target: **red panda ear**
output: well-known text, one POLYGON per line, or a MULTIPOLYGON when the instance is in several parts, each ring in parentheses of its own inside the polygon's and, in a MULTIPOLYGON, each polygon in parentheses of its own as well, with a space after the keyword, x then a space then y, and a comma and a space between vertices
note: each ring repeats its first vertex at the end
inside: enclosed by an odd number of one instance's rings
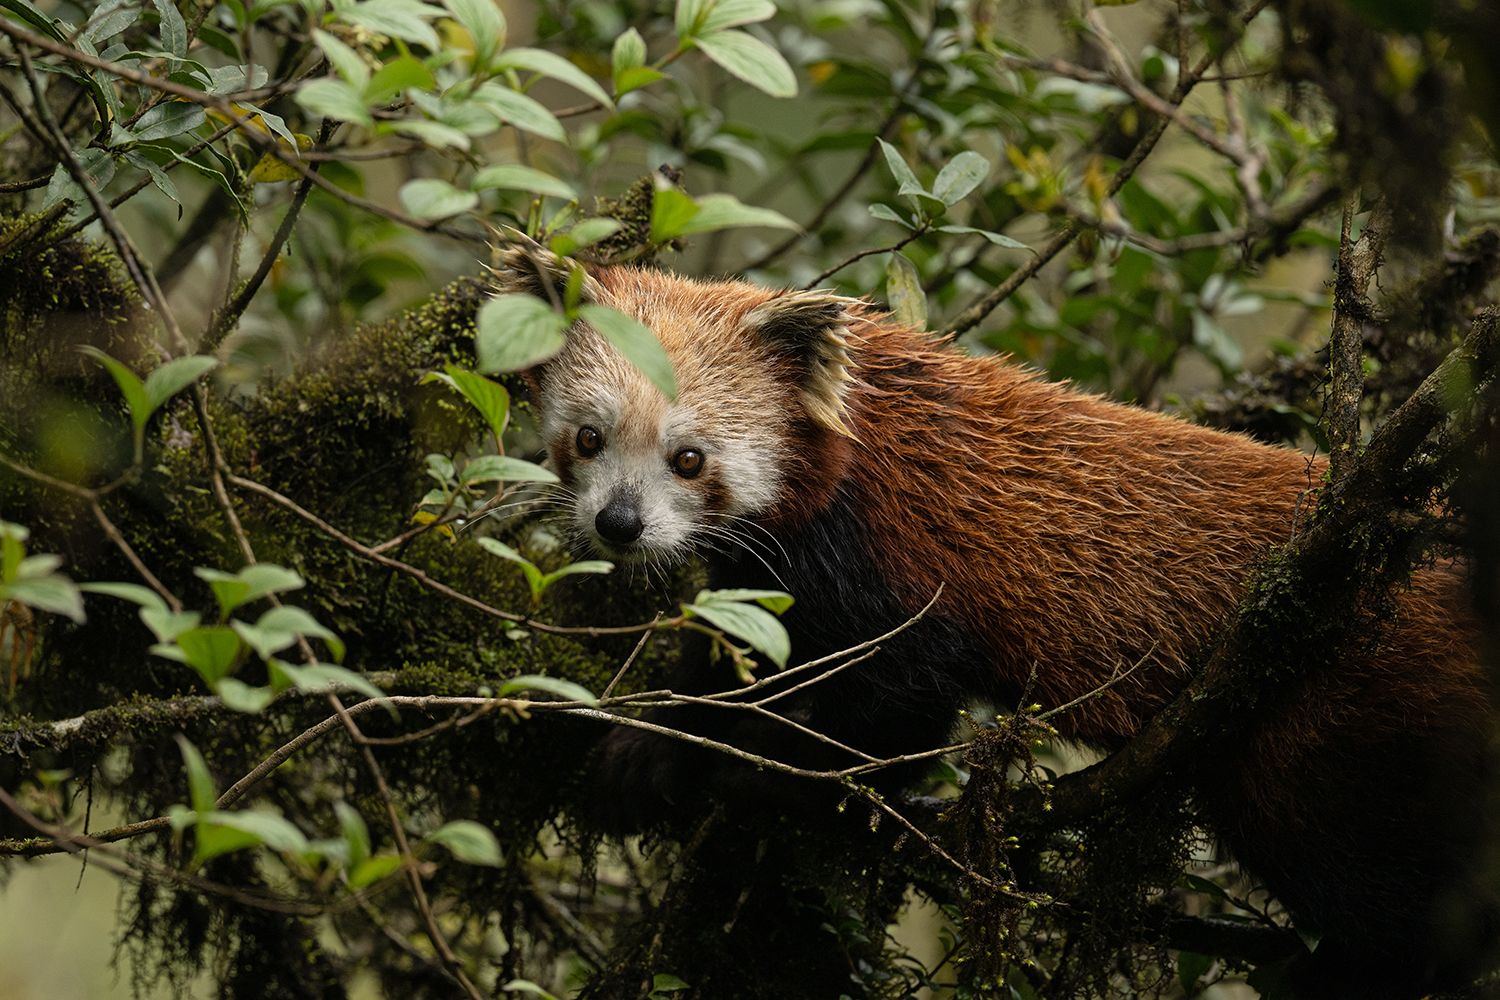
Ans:
POLYGON ((508 243, 492 245, 491 263, 488 267, 496 294, 526 293, 553 302, 562 302, 570 278, 576 269, 580 274, 582 282, 582 301, 598 300, 601 290, 596 281, 580 263, 560 256, 520 232, 512 232, 508 243))
POLYGON ((847 395, 854 381, 854 364, 850 354, 850 327, 861 304, 858 300, 820 291, 791 291, 778 296, 751 310, 743 322, 775 350, 793 362, 801 373, 800 396, 808 416, 817 424, 842 435, 853 437, 847 422, 847 395))

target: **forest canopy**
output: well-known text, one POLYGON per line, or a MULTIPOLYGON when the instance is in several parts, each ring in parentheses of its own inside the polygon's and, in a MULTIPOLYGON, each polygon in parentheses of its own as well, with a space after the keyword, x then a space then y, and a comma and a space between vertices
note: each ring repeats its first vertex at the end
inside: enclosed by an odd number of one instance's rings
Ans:
MULTIPOLYGON (((1500 389, 1494 376, 1500 243, 1500 8, 1454 0, 1079 0, 583 0, 0 0, 0 910, 25 911, 21 875, 45 866, 120 886, 111 950, 124 996, 960 997, 1286 996, 1286 973, 1319 939, 1205 834, 1188 778, 1213 773, 1246 725, 1298 679, 1288 642, 1353 643, 1417 566, 1456 559, 1468 568, 1491 676, 1500 670, 1500 389), (1102 760, 1054 738, 1062 704, 974 705, 906 793, 874 788, 875 758, 812 774, 731 744, 708 748, 836 790, 836 815, 783 814, 704 796, 638 838, 604 837, 588 780, 601 734, 688 697, 665 686, 672 667, 704 647, 743 676, 741 711, 767 713, 769 683, 859 667, 890 633, 817 660, 801 655, 780 620, 797 594, 710 590, 698 565, 638 574, 570 548, 523 373, 586 321, 665 393, 676 376, 650 328, 578 293, 589 269, 621 264, 860 297, 975 354, 999 354, 1109 397, 1332 458, 1327 498, 1264 563, 1189 688, 1122 751, 1102 760), (562 261, 569 277, 537 296, 501 288, 492 267, 515 252, 562 261), (1359 614, 1327 580, 1358 581, 1359 614)), ((5 970, 0 993, 77 989, 66 970, 5 970)))

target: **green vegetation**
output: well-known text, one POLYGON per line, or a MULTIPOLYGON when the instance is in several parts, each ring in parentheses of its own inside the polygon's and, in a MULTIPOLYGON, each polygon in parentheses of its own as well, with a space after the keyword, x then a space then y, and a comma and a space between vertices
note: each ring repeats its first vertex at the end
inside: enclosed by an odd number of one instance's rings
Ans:
POLYGON ((1492 302, 1500 265, 1500 85, 1492 61, 1500 14, 1460 0, 1198 0, 1051 5, 985 0, 258 0, 0 0, 0 873, 78 851, 126 886, 117 945, 140 996, 171 995, 208 980, 222 996, 995 997, 1200 996, 1217 984, 1248 982, 1271 997, 1311 934, 1215 854, 1172 762, 1224 749, 1239 715, 1265 710, 1329 648, 1367 640, 1413 565, 1458 553, 1471 561, 1480 618, 1500 650, 1500 415, 1492 302), (974 706, 953 752, 906 799, 882 798, 855 773, 830 776, 833 817, 690 807, 651 837, 610 844, 591 826, 590 754, 613 714, 632 719, 683 655, 729 657, 748 684, 802 660, 778 618, 797 595, 706 590, 694 565, 648 580, 573 555, 548 513, 557 503, 519 371, 557 351, 570 324, 585 319, 670 396, 676 375, 648 328, 581 295, 588 267, 627 263, 866 296, 976 352, 1001 352, 1114 397, 1341 458, 1306 532, 1266 558, 1189 701, 1166 710, 1175 741, 1144 748, 1157 767, 1052 783, 1080 759, 1053 741, 1045 706, 974 706), (549 255, 568 262, 527 288, 500 288, 485 266, 549 255), (1340 355, 1334 313, 1363 334, 1340 355), (101 829, 94 802, 128 825, 101 829))

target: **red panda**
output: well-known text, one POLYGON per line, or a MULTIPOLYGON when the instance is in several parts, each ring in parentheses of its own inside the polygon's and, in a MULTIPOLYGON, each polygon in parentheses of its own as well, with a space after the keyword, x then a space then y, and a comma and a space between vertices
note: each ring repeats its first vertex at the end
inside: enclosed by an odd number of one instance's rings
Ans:
MULTIPOLYGON (((1122 666, 1139 668, 1055 719, 1063 737, 1106 752, 1119 748, 1185 684, 1197 656, 1236 606, 1248 571, 1271 547, 1287 540, 1325 470, 1322 460, 1056 385, 1001 359, 969 356, 856 300, 819 292, 773 292, 738 281, 693 281, 650 269, 592 268, 583 295, 633 316, 654 331, 674 364, 680 395, 669 401, 596 332, 578 323, 560 353, 529 374, 549 455, 568 493, 570 530, 587 549, 626 565, 649 566, 703 555, 715 586, 787 589, 797 601, 784 617, 798 661, 844 649, 907 620, 943 587, 932 611, 868 662, 808 688, 797 716, 810 727, 880 759, 941 746, 968 699, 1061 705, 1101 688, 1122 666)), ((1326 978, 1305 995, 1416 996, 1494 940, 1494 924, 1469 904, 1481 840, 1491 708, 1459 572, 1451 567, 1417 571, 1370 655, 1313 673, 1283 708, 1256 720, 1230 767, 1195 792, 1214 833, 1323 940, 1313 956, 1326 978)), ((600 755, 619 830, 643 825, 664 804, 688 807, 709 765, 676 742, 618 729, 600 755)), ((753 726, 726 733, 722 718, 673 714, 670 724, 753 745, 768 738, 753 726)), ((536 259, 518 253, 498 274, 511 291, 537 284, 536 259)))

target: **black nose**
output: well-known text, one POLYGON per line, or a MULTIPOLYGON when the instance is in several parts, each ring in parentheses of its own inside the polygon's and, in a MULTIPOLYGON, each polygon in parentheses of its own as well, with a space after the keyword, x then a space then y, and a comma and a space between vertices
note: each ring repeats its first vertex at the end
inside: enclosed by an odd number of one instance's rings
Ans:
POLYGON ((595 523, 599 535, 607 541, 618 544, 628 544, 639 538, 643 531, 643 522, 635 501, 627 496, 615 495, 596 516, 595 523))

